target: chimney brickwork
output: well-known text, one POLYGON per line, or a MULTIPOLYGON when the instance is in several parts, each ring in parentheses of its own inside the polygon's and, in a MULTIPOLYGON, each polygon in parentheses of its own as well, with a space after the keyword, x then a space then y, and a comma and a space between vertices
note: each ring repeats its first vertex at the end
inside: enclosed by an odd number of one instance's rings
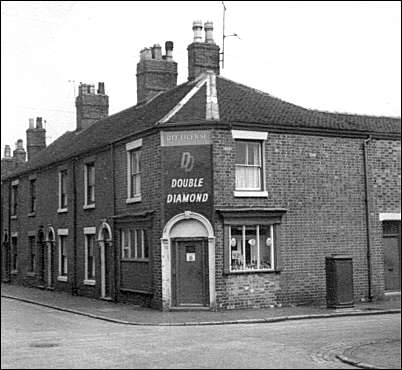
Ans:
POLYGON ((76 99, 76 109, 77 127, 77 131, 83 130, 89 127, 97 121, 108 116, 109 104, 109 97, 105 93, 104 82, 99 82, 97 91, 96 93, 94 85, 85 84, 81 83, 79 87, 79 94, 76 99))
POLYGON ((42 117, 36 117, 36 128, 34 125, 34 120, 29 118, 29 127, 26 131, 27 151, 28 161, 37 153, 46 148, 46 131, 43 127, 42 117))
POLYGON ((193 42, 188 47, 188 80, 193 80, 201 74, 207 71, 212 71, 219 76, 220 70, 220 49, 218 45, 216 45, 213 39, 213 22, 206 22, 204 26, 205 34, 205 39, 203 43, 202 38, 202 21, 194 21, 193 24, 194 37, 193 42))
POLYGON ((167 41, 165 44, 165 50, 166 54, 162 56, 161 46, 157 44, 150 48, 144 48, 140 53, 140 60, 137 66, 137 104, 148 100, 160 92, 167 91, 177 85, 177 64, 173 59, 172 53, 173 49, 173 42, 167 41))

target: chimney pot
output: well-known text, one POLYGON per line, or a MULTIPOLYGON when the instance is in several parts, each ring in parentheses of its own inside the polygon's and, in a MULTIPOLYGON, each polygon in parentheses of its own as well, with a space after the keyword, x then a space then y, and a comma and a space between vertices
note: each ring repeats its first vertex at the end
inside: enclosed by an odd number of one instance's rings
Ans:
POLYGON ((11 150, 9 145, 5 145, 4 153, 4 157, 6 158, 10 158, 11 156, 11 150))
POLYGON ((205 42, 208 43, 215 43, 213 39, 213 22, 209 21, 208 21, 204 23, 205 37, 205 42))
POLYGON ((172 60, 173 58, 172 52, 173 50, 173 42, 171 41, 166 41, 165 44, 166 58, 164 59, 168 60, 172 60))
POLYGON ((33 118, 29 118, 29 129, 34 129, 34 119, 33 118))
POLYGON ((105 93, 105 86, 104 82, 100 82, 98 83, 98 87, 97 94, 99 94, 104 95, 105 93))
POLYGON ((23 141, 22 139, 18 139, 16 145, 16 149, 23 149, 23 141))
POLYGON ((42 117, 37 117, 36 120, 36 128, 40 128, 41 130, 42 126, 42 117))
POLYGON ((148 60, 152 59, 152 55, 151 50, 150 48, 145 48, 140 51, 140 60, 148 60))
POLYGON ((202 42, 202 22, 201 20, 197 20, 193 22, 193 26, 192 28, 194 33, 194 37, 193 42, 202 42))
POLYGON ((158 44, 153 44, 155 45, 151 48, 152 54, 152 59, 159 60, 163 59, 162 58, 161 46, 158 44))

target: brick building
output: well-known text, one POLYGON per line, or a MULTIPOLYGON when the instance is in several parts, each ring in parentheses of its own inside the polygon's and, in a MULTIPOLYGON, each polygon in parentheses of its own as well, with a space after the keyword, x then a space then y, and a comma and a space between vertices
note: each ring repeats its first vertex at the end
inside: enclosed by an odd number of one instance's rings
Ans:
POLYGON ((77 101, 77 129, 67 132, 47 147, 43 146, 30 159, 29 148, 39 148, 28 144, 28 161, 2 178, 2 280, 13 283, 66 291, 93 297, 138 303, 161 309, 208 307, 215 309, 262 307, 279 304, 322 303, 326 298, 325 257, 335 254, 347 254, 353 257, 354 300, 381 298, 386 291, 400 291, 400 198, 401 170, 400 119, 331 113, 303 108, 219 76, 219 47, 214 43, 211 22, 205 23, 205 39, 202 22, 193 22, 194 40, 188 47, 188 81, 177 86, 177 65, 173 58, 173 43, 167 41, 163 57, 160 45, 142 49, 137 67, 137 105, 109 117, 104 83, 100 83, 96 92, 94 86, 81 84, 77 101))

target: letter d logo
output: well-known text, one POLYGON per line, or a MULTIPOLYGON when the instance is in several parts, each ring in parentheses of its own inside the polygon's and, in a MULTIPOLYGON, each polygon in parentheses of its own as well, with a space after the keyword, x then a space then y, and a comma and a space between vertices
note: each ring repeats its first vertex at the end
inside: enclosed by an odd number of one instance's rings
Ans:
POLYGON ((193 169, 194 163, 194 157, 188 152, 183 152, 181 160, 181 168, 184 169, 185 172, 189 172, 193 169))

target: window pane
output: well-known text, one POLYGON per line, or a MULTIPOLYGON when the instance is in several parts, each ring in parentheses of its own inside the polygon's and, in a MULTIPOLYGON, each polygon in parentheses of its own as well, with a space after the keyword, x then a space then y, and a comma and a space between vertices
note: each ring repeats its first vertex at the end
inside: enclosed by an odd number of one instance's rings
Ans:
POLYGON ((273 241, 271 237, 271 227, 268 225, 261 225, 260 228, 260 269, 269 269, 273 268, 272 262, 271 259, 271 250, 273 247, 273 241))
POLYGON ((260 168, 258 167, 245 167, 244 170, 245 176, 244 174, 245 180, 245 187, 248 189, 261 189, 260 180, 260 168))
POLYGON ((122 253, 122 257, 123 259, 127 259, 130 258, 130 239, 129 230, 121 230, 121 235, 122 253))
POLYGON ((94 279, 95 273, 95 268, 94 249, 94 242, 95 240, 94 235, 87 235, 87 279, 94 279))
POLYGON ((230 255, 230 262, 232 271, 237 270, 243 270, 243 258, 242 237, 243 233, 242 232, 242 226, 231 226, 230 255))
POLYGON ((236 141, 236 164, 246 164, 246 152, 247 146, 245 142, 240 141, 236 141))
POLYGON ((143 234, 144 248, 144 258, 149 258, 149 248, 148 241, 148 237, 147 233, 148 234, 146 230, 143 230, 143 234))
POLYGON ((260 143, 255 143, 251 142, 247 144, 247 155, 248 165, 259 165, 261 164, 260 159, 260 143))
POLYGON ((143 258, 142 253, 142 230, 136 230, 136 249, 137 253, 136 255, 139 259, 143 258))
POLYGON ((245 248, 245 268, 248 269, 257 269, 257 265, 258 253, 257 249, 258 245, 257 246, 256 231, 256 226, 247 226, 245 229, 245 241, 246 239, 245 248))

